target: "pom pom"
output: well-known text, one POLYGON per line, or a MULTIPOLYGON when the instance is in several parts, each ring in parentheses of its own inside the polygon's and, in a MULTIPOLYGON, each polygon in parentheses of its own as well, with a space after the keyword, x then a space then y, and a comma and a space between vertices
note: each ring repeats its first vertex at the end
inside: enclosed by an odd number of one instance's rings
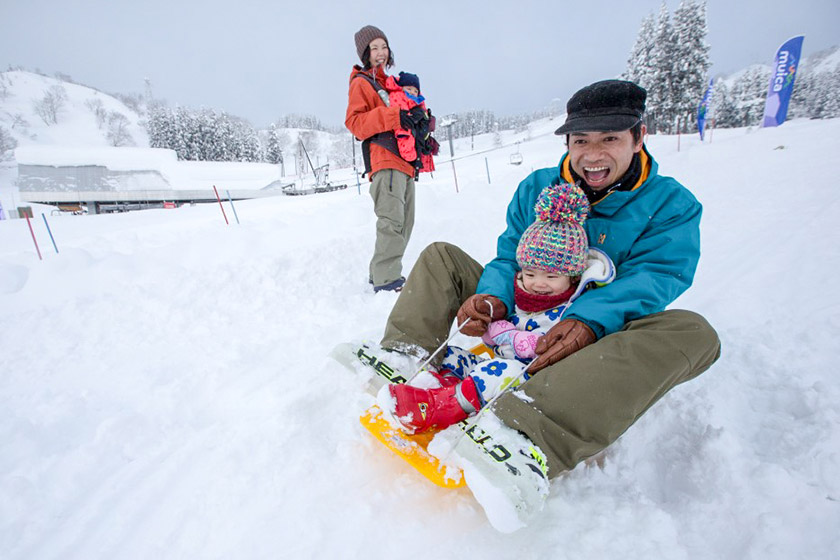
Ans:
POLYGON ((534 208, 538 220, 543 221, 583 223, 587 218, 590 208, 588 200, 583 192, 578 186, 571 183, 563 182, 558 184, 545 187, 540 194, 534 208))

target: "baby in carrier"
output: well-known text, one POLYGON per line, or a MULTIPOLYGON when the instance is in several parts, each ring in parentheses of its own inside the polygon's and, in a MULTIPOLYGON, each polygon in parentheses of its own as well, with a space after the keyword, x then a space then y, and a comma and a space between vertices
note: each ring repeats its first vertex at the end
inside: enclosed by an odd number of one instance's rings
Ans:
POLYGON ((401 110, 408 111, 414 118, 411 127, 399 128, 394 131, 401 157, 409 162, 414 162, 418 172, 434 172, 433 156, 439 152, 439 144, 431 135, 435 128, 435 119, 425 105, 425 99, 420 93, 420 87, 419 78, 414 74, 400 72, 398 77, 389 76, 386 81, 386 86, 391 106, 399 106, 401 110))

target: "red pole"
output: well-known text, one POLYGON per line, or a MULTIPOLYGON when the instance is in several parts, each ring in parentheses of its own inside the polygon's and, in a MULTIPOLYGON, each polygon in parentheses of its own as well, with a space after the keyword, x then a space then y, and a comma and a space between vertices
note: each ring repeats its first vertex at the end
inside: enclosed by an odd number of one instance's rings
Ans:
POLYGON ((25 212, 26 221, 29 227, 32 238, 36 248, 37 253, 39 257, 39 260, 43 260, 38 245, 31 223, 30 219, 29 214, 25 212))
POLYGON ((219 194, 215 185, 213 185, 213 189, 217 198, 217 200, 221 209, 224 218, 227 226, 229 223, 220 198, 219 194))

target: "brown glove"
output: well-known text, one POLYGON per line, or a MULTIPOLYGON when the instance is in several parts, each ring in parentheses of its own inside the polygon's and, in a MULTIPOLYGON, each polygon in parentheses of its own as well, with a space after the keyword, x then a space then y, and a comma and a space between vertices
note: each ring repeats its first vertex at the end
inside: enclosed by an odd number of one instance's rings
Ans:
POLYGON ((590 344, 596 341, 595 333, 585 324, 575 319, 564 319, 549 329, 547 333, 538 340, 535 350, 537 356, 527 370, 532 374, 555 363, 590 344))
POLYGON ((467 318, 472 319, 465 326, 461 328, 461 332, 468 336, 482 336, 485 332, 490 322, 503 319, 507 316, 507 309, 505 304, 497 297, 486 294, 475 294, 467 299, 461 306, 457 313, 457 324, 461 325, 467 318))

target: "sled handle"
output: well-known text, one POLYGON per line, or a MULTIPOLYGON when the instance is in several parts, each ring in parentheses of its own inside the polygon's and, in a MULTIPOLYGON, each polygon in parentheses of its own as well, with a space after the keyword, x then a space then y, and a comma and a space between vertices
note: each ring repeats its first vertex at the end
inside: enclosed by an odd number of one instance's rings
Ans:
MULTIPOLYGON (((406 384, 410 383, 432 360, 436 354, 446 347, 448 343, 452 340, 471 319, 467 317, 464 322, 458 325, 454 333, 448 338, 420 365, 418 369, 406 382, 406 384)), ((485 299, 484 302, 487 303, 490 308, 490 317, 493 318, 493 305, 489 300, 485 299)))
POLYGON ((406 384, 410 383, 432 360, 436 354, 446 347, 449 342, 460 332, 460 329, 464 327, 470 320, 468 317, 464 322, 457 326, 457 328, 453 334, 447 339, 420 365, 418 369, 406 382, 406 384))

